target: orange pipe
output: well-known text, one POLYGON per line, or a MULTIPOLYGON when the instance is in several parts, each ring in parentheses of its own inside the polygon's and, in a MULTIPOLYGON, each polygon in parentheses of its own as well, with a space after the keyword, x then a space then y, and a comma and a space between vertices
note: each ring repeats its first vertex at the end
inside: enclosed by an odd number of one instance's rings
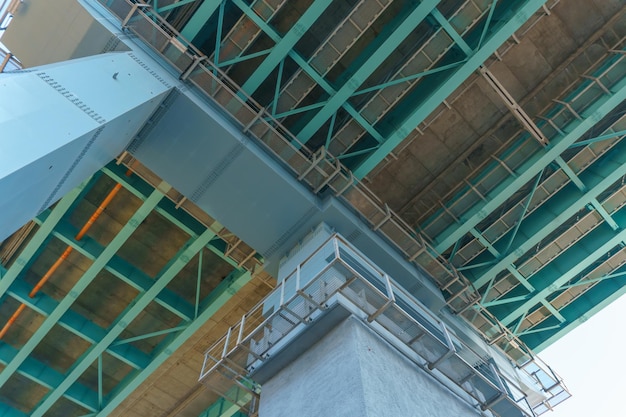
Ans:
POLYGON ((118 183, 115 186, 105 198, 100 205, 88 220, 75 237, 76 241, 80 241, 85 234, 90 228, 113 199, 120 190, 122 188, 122 184, 118 183))
MULTIPOLYGON (((123 184, 117 183, 101 203, 88 220, 83 226, 75 237, 75 240, 80 241, 93 224, 99 217, 120 190, 123 184)), ((29 294, 29 298, 33 298, 59 267, 68 257, 73 250, 73 247, 68 246, 65 250, 39 281, 37 283, 29 294)), ((26 307, 26 305, 22 303, 0 331, 0 339, 2 339, 8 330, 26 307)), ((128 170, 126 174, 128 177, 133 171, 128 170)))
POLYGON ((0 340, 4 336, 13 323, 15 322, 17 318, 25 308, 26 306, 25 304, 21 304, 18 308, 14 313, 9 319, 0 332, 0 340))
POLYGON ((29 293, 29 297, 32 299, 41 288, 49 279, 52 275, 64 261, 69 255, 73 249, 72 247, 68 246, 62 254, 48 270, 44 275, 38 282, 34 287, 32 291, 29 293))

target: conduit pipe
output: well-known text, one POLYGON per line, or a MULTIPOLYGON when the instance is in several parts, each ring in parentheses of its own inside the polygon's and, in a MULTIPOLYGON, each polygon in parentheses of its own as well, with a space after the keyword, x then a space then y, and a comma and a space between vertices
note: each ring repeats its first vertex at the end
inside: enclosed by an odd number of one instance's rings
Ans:
MULTIPOLYGON (((76 235, 74 240, 80 241, 121 189, 123 184, 117 183, 104 199, 98 207, 76 235)), ((37 283, 29 294, 30 299, 34 297, 50 278, 58 268, 68 257, 73 250, 73 247, 68 245, 64 252, 60 256, 37 283)), ((12 325, 27 306, 22 302, 0 331, 0 339, 2 339, 12 325)), ((130 176, 132 171, 128 170, 125 176, 130 176)))

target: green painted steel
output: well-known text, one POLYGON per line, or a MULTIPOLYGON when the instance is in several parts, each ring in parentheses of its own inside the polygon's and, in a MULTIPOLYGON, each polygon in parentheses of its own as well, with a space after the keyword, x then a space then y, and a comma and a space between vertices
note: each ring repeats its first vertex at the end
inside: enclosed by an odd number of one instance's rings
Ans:
POLYGON ((49 215, 26 245, 10 268, 1 276, 0 283, 0 297, 5 294, 10 286, 32 261, 35 256, 56 225, 82 193, 83 189, 87 186, 89 179, 88 179, 64 196, 56 205, 49 215))
MULTIPOLYGON (((79 362, 75 363, 67 374, 65 380, 52 391, 48 393, 32 413, 32 417, 42 417, 57 400, 62 396, 66 389, 74 383, 91 365, 116 339, 124 330, 156 297, 176 276, 183 268, 216 234, 208 228, 204 233, 192 240, 185 248, 180 250, 176 257, 170 261, 157 277, 153 285, 146 291, 140 294, 118 318, 105 337, 98 343, 92 346, 81 358, 79 362)), ((154 191, 158 198, 148 198, 146 202, 150 201, 155 207, 162 195, 159 191, 154 191)))
POLYGON ((532 158, 518 169, 519 174, 515 177, 508 177, 489 198, 486 202, 480 203, 470 209, 464 217, 463 225, 454 224, 442 232, 435 240, 434 249, 440 253, 452 246, 459 239, 513 195, 518 190, 558 157, 564 151, 600 120, 608 114, 626 99, 626 79, 623 79, 613 87, 611 95, 605 95, 583 112, 581 120, 575 119, 571 122, 565 135, 552 139, 551 146, 532 158))
MULTIPOLYGON (((192 237, 197 237, 205 227, 190 215, 183 210, 176 207, 173 202, 163 199, 154 210, 180 229, 192 237)), ((142 200, 145 200, 153 188, 142 180, 136 177, 130 179, 121 173, 121 170, 112 163, 109 166, 102 168, 102 172, 124 186, 131 193, 142 200)), ((207 248, 225 262, 236 268, 239 266, 237 261, 225 255, 223 248, 220 244, 222 240, 216 237, 213 241, 208 244, 207 248)))
POLYGON ((199 34, 201 30, 208 20, 222 3, 222 0, 203 0, 202 3, 194 13, 181 32, 182 37, 191 41, 199 34))
MULTIPOLYGON (((335 94, 336 90, 303 58, 293 50, 289 50, 288 54, 291 59, 302 68, 305 73, 327 93, 331 96, 335 94)), ((280 43, 281 37, 277 32, 262 19, 246 4, 241 0, 232 0, 233 3, 241 10, 276 43, 280 43)), ((343 107, 348 113, 353 118, 371 135, 378 141, 382 141, 383 137, 353 106, 345 102, 343 107)), ((294 144, 296 147, 300 144, 294 144)))
POLYGON ((160 7, 156 6, 155 4, 154 9, 158 14, 169 11, 182 6, 183 6, 199 0, 181 0, 179 1, 166 6, 160 7))
POLYGON ((385 138, 381 146, 362 162, 354 172, 357 178, 362 179, 370 172, 398 145, 405 139, 408 134, 424 120, 457 88, 501 45, 533 15, 541 6, 545 4, 546 0, 527 0, 520 6, 515 14, 504 24, 497 28, 481 47, 472 54, 465 63, 456 69, 453 74, 428 97, 423 103, 413 110, 401 125, 385 138))
POLYGON ((552 294, 569 281, 577 276, 618 245, 622 244, 626 239, 626 231, 623 230, 617 233, 596 228, 578 243, 567 250, 566 256, 557 258, 539 272, 532 277, 533 282, 541 283, 541 289, 533 293, 532 297, 506 312, 500 321, 507 326, 514 322, 519 316, 546 299, 546 297, 552 294))
POLYGON ((574 143, 569 147, 572 148, 577 147, 584 146, 609 139, 626 136, 626 130, 617 131, 608 133, 590 139, 582 140, 574 143))
MULTIPOLYGON (((58 325, 87 341, 91 343, 95 343, 100 340, 106 335, 107 331, 78 313, 70 309, 58 320, 58 325)), ((39 293, 36 297, 31 298, 29 295, 31 289, 25 282, 21 281, 13 284, 8 292, 11 297, 24 304, 29 308, 46 317, 50 316, 58 306, 59 302, 43 293, 39 293)), ((126 346, 121 348, 112 347, 107 353, 136 369, 140 369, 146 366, 150 360, 149 356, 133 346, 126 346)))
MULTIPOLYGON (((64 375, 41 362, 32 358, 27 358, 18 368, 17 373, 46 388, 51 389, 63 381, 64 375)), ((65 392, 64 397, 70 401, 90 411, 95 411, 98 409, 96 393, 89 388, 79 383, 75 383, 65 392)), ((5 365, 11 362, 18 353, 18 349, 0 341, 0 363, 5 365)), ((3 417, 5 414, 0 413, 3 417)))
POLYGON ((263 61, 241 87, 241 90, 251 95, 292 50, 295 45, 316 21, 332 2, 332 0, 314 0, 314 1, 285 35, 272 49, 272 51, 263 61))
POLYGON ((4 417, 27 417, 27 414, 24 413, 7 405, 3 404, 0 404, 0 414, 4 417))
POLYGON ((177 349, 205 323, 237 293, 251 278, 250 272, 243 272, 239 271, 222 281, 203 302, 203 307, 198 317, 189 324, 185 329, 169 342, 167 346, 160 352, 154 356, 150 366, 134 375, 131 380, 121 385, 121 388, 115 391, 102 409, 97 415, 102 417, 106 416, 118 406, 123 401, 165 361, 177 349))
MULTIPOLYGON (((148 199, 144 202, 120 231, 82 276, 49 316, 45 320, 19 351, 13 360, 5 367, 0 374, 0 386, 4 385, 12 375, 37 346, 64 314, 69 310, 71 305, 100 272, 141 223, 150 213, 159 202, 163 196, 162 192, 155 190, 148 199)), ((66 380, 64 385, 67 389, 74 381, 70 383, 66 380)))
MULTIPOLYGON (((115 255, 109 260, 104 269, 120 280, 139 291, 144 291, 148 289, 152 283, 152 278, 119 256, 115 255)), ((82 255, 91 260, 95 260, 103 252, 104 248, 96 241, 86 236, 78 242, 73 238, 76 234, 77 230, 71 226, 68 222, 61 221, 53 232, 52 235, 73 248, 82 255)), ((184 299, 172 291, 166 289, 154 300, 163 307, 185 320, 191 320, 193 317, 193 307, 184 299)))
POLYGON ((560 326, 556 331, 550 332, 550 334, 544 336, 540 342, 531 344, 531 348, 536 352, 539 353, 543 350, 586 321, 598 312, 606 307, 614 301, 626 294, 626 286, 624 286, 611 293, 601 298, 601 300, 592 307, 585 309, 584 313, 577 314, 575 319, 569 321, 565 324, 560 326))
MULTIPOLYGON (((480 274, 469 272, 465 275, 470 278, 478 289, 496 277, 508 265, 512 264, 523 254, 532 249, 563 223, 597 198, 598 195, 616 181, 626 174, 626 158, 622 152, 612 152, 613 158, 606 163, 593 167, 593 171, 585 172, 580 174, 589 190, 583 194, 576 190, 564 189, 525 219, 524 227, 512 241, 511 251, 503 255, 490 267, 480 274)), ((479 262, 486 261, 485 257, 479 256, 474 261, 479 262)))
POLYGON ((301 142, 306 143, 332 115, 336 113, 367 79, 396 49, 422 22, 431 12, 435 13, 440 0, 424 0, 411 11, 387 38, 383 40, 375 51, 373 51, 354 73, 329 99, 327 103, 296 135, 301 142))

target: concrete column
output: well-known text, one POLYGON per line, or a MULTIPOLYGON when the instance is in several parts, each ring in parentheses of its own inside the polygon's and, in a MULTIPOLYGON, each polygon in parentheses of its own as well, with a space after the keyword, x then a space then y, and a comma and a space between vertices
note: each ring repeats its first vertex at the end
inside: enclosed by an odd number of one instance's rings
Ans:
POLYGON ((130 51, 99 55, 40 67, 21 72, 0 74, 0 196, 0 242, 5 238, 118 155, 128 144, 167 95, 171 86, 130 51))
POLYGON ((407 359, 352 315, 342 322, 307 350, 263 384, 258 417, 317 417, 322 416, 345 417, 391 417, 404 416, 427 417, 461 417, 478 416, 482 414, 447 389, 423 370, 407 359))

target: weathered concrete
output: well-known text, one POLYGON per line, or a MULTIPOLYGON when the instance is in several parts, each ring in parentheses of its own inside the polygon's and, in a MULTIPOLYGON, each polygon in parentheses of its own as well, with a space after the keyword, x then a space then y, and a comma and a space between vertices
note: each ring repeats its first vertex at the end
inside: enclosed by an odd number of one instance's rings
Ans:
POLYGON ((357 319, 352 316, 341 323, 297 359, 263 385, 259 413, 259 417, 313 417, 322 416, 345 417, 423 416, 436 417, 452 416, 459 417, 481 415, 478 411, 452 393, 423 370, 403 356, 380 337, 367 328, 357 319))

